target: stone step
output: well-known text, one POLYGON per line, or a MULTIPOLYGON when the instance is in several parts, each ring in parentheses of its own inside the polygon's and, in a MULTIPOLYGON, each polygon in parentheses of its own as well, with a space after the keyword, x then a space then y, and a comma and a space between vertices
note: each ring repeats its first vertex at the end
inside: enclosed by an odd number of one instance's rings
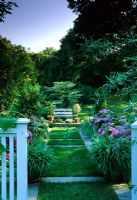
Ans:
POLYGON ((106 180, 102 177, 46 177, 42 178, 42 181, 49 183, 61 183, 76 182, 97 182, 104 181, 106 180))
POLYGON ((79 127, 81 125, 78 123, 51 123, 50 122, 49 127, 79 127))
POLYGON ((62 148, 67 147, 65 148, 70 147, 85 147, 85 144, 81 145, 66 145, 68 144, 64 145, 54 145, 50 144, 52 145, 48 144, 48 146, 53 147, 64 147, 62 148))
POLYGON ((29 184, 28 189, 28 200, 36 200, 38 196, 39 186, 39 184, 37 183, 35 184, 29 184))
MULTIPOLYGON (((64 140, 68 141, 66 140, 71 141, 71 140, 78 141, 76 140, 81 141, 81 140, 84 141, 81 139, 72 139, 74 138, 70 139, 64 138, 65 139, 59 138, 54 138, 56 139, 52 138, 49 138, 49 140, 56 140, 63 141, 61 140, 65 141, 64 140)), ((87 141, 92 141, 89 139, 84 139, 87 141)))

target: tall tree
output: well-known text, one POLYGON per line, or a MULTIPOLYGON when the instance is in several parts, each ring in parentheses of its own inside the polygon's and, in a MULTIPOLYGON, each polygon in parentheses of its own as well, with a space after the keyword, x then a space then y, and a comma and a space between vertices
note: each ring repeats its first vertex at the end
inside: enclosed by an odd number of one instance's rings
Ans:
POLYGON ((29 55, 22 46, 18 46, 12 45, 10 41, 9 41, 5 38, 0 37, 0 111, 5 109, 8 110, 8 109, 11 105, 17 101, 20 96, 20 95, 22 91, 23 97, 25 92, 27 93, 27 88, 30 84, 32 85, 34 84, 36 80, 35 67, 29 55))
POLYGON ((74 30, 78 33, 82 34, 82 35, 91 37, 96 39, 106 37, 106 36, 124 32, 124 33, 128 31, 127 30, 135 28, 137 21, 137 10, 136 1, 130 0, 78 0, 67 0, 69 4, 68 7, 72 9, 74 13, 75 12, 79 15, 75 21, 74 30))
POLYGON ((5 17, 7 14, 11 14, 11 12, 13 9, 13 7, 17 7, 17 4, 15 2, 4 0, 0 0, 0 22, 3 22, 5 18, 5 17))

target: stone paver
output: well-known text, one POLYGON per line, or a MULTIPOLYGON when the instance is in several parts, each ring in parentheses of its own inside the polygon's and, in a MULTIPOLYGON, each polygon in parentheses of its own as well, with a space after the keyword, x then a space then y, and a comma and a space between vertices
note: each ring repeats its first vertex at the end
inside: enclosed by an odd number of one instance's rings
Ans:
POLYGON ((52 140, 56 140, 59 141, 57 140, 61 141, 65 141, 63 140, 68 141, 73 141, 71 140, 78 141, 76 140, 81 141, 81 139, 75 139, 71 138, 73 139, 65 138, 61 139, 63 138, 50 138, 51 142, 52 140))
POLYGON ((83 145, 52 145, 48 144, 48 146, 53 147, 67 147, 65 148, 72 147, 85 147, 84 143, 83 145))
POLYGON ((92 144, 90 139, 86 139, 88 138, 83 134, 83 132, 81 128, 79 128, 79 133, 81 137, 81 138, 83 141, 87 149, 90 150, 91 148, 91 144, 92 144))
POLYGON ((29 184, 28 189, 28 200, 37 200, 39 187, 39 184, 29 184))
POLYGON ((131 193, 130 189, 129 189, 127 184, 115 184, 114 186, 113 184, 113 189, 114 189, 119 199, 120 200, 131 200, 131 193))
POLYGON ((75 182, 93 182, 104 181, 106 180, 102 177, 46 177, 42 179, 44 181, 50 183, 60 183, 75 182))

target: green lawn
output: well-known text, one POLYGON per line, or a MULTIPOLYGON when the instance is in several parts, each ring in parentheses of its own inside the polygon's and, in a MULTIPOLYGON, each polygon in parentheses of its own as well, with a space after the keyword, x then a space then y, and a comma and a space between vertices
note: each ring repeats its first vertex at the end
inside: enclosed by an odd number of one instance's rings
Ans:
POLYGON ((80 200, 118 200, 117 196, 112 188, 111 184, 104 182, 100 182, 102 183, 67 183, 63 184, 57 183, 41 183, 39 189, 39 193, 38 200, 80 200))
POLYGON ((84 142, 83 141, 79 139, 80 140, 76 139, 77 140, 69 139, 71 140, 64 139, 60 140, 56 139, 49 139, 47 144, 50 145, 84 145, 84 142))
POLYGON ((84 144, 82 139, 81 141, 80 138, 79 131, 75 128, 52 128, 50 133, 49 134, 49 141, 48 139, 49 148, 53 150, 55 155, 56 160, 53 166, 48 172, 45 176, 56 176, 54 177, 63 176, 94 176, 101 175, 101 174, 94 164, 91 163, 90 158, 89 152, 83 144, 84 144), (84 146, 82 147, 67 147, 67 143, 69 145, 81 144, 84 146), (56 147, 51 145, 58 145, 66 145, 66 147, 56 147), (76 138, 80 140, 78 140, 67 140, 68 138, 74 139, 76 138), (63 138, 67 138, 63 140, 57 140, 57 138, 63 138))
POLYGON ((96 176, 101 175, 101 174, 94 164, 93 165, 90 161, 90 157, 89 152, 85 147, 67 147, 67 146, 62 148, 60 147, 54 147, 50 146, 49 148, 53 149, 55 153, 55 155, 56 161, 51 169, 52 170, 49 170, 47 174, 44 175, 49 176, 56 176, 54 177, 63 176, 96 176))
POLYGON ((87 116, 92 116, 92 114, 93 110, 92 110, 94 106, 95 105, 90 104, 92 105, 81 105, 81 112, 78 114, 81 120, 87 116))
MULTIPOLYGON (((114 95, 112 95, 108 97, 107 102, 107 109, 109 109, 119 114, 120 113, 124 111, 128 106, 128 100, 123 98, 118 97, 114 95)), ((93 104, 88 105, 88 104, 86 105, 81 105, 82 110, 81 111, 79 115, 81 119, 82 119, 87 116, 92 116, 92 114, 94 106, 93 104)))

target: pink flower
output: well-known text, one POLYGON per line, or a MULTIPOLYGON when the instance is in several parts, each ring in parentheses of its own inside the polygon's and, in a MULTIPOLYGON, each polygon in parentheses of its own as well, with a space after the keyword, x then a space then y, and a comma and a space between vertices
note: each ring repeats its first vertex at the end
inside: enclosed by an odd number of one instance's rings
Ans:
POLYGON ((8 153, 6 153, 6 160, 10 160, 10 154, 8 153))

